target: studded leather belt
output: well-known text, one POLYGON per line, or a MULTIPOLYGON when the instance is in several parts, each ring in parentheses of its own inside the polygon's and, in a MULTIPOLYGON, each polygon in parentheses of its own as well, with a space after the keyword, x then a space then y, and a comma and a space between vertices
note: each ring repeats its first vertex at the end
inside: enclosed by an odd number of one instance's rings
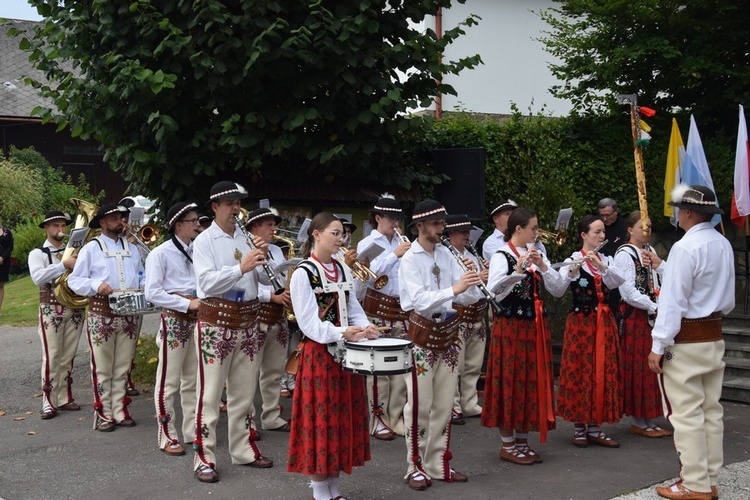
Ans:
POLYGON ((452 306, 457 312, 460 322, 465 323, 475 323, 481 321, 488 307, 488 302, 485 300, 481 300, 468 306, 463 306, 459 304, 453 303, 452 306))
POLYGON ((51 284, 45 284, 39 288, 39 300, 41 304, 60 305, 60 303, 54 294, 53 289, 51 284))
POLYGON ((363 303, 363 309, 368 314, 382 318, 389 321, 403 321, 408 320, 409 316, 406 312, 401 309, 400 303, 399 299, 390 296, 377 291, 368 287, 363 303))
POLYGON ((418 314, 412 310, 408 317, 409 325, 407 334, 407 338, 420 347, 427 349, 441 352, 445 351, 459 340, 458 332, 459 318, 457 314, 447 321, 441 322, 435 322, 418 314))
POLYGON ((256 320, 259 304, 257 299, 245 302, 235 302, 217 298, 207 298, 201 300, 200 306, 198 312, 198 320, 214 326, 232 329, 247 329, 251 327, 256 320))
POLYGON ((720 312, 716 312, 704 318, 686 319, 682 319, 680 332, 674 338, 674 343, 693 343, 717 341, 723 339, 722 326, 722 316, 720 312))
POLYGON ((284 305, 273 303, 261 303, 258 310, 259 321, 267 325, 274 325, 280 322, 284 316, 284 305))

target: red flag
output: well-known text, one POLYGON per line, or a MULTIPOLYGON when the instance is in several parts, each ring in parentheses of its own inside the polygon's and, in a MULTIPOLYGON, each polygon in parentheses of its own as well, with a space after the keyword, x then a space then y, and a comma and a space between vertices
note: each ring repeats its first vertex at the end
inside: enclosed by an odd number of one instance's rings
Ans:
POLYGON ((747 216, 743 216, 739 214, 736 203, 735 194, 733 190, 731 201, 731 209, 730 214, 731 222, 741 228, 745 227, 747 216))

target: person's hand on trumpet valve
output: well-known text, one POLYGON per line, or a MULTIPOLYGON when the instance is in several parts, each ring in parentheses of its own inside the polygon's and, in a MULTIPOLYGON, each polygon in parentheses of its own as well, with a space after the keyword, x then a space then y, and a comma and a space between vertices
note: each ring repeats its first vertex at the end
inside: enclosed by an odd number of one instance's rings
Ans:
POLYGON ((345 249, 341 248, 344 250, 344 262, 349 268, 353 268, 357 259, 357 252, 355 248, 345 249))
POLYGON ((404 241, 398 245, 393 251, 394 254, 399 258, 403 256, 406 252, 408 250, 411 248, 411 242, 407 241, 404 241))

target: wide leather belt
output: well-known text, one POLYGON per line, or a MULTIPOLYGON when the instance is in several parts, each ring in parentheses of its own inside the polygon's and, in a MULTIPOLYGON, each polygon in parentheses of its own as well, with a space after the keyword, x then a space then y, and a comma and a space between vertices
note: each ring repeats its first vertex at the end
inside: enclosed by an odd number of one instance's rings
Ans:
POLYGON ((391 321, 403 321, 408 320, 409 316, 406 312, 401 309, 399 299, 387 295, 368 287, 363 303, 363 309, 368 314, 391 321))
POLYGON ((453 316, 450 320, 442 322, 435 322, 418 314, 412 310, 408 317, 409 324, 407 336, 413 343, 420 347, 435 351, 445 351, 459 340, 458 331, 459 318, 458 315, 453 316))
POLYGON ((459 304, 453 303, 452 307, 456 310, 459 317, 459 321, 463 323, 476 323, 481 321, 488 307, 488 302, 485 300, 481 300, 468 306, 463 306, 459 304))
POLYGON ((680 332, 674 338, 674 343, 693 343, 717 341, 723 339, 722 326, 722 316, 720 312, 716 312, 704 318, 686 319, 682 319, 680 332))
POLYGON ((257 299, 246 302, 236 302, 218 298, 201 299, 198 314, 199 321, 207 323, 214 326, 232 329, 247 329, 251 327, 256 320, 259 304, 257 299))
MULTIPOLYGON (((162 308, 162 314, 181 320, 186 321, 197 321, 198 317, 198 310, 189 310, 185 312, 167 308, 162 308)), ((191 295, 186 295, 179 293, 172 293, 174 294, 192 301, 194 299, 198 297, 191 295)))
POLYGON ((274 325, 280 322, 284 316, 284 305, 273 303, 261 303, 258 310, 258 317, 260 322, 267 325, 274 325))
POLYGON ((56 305, 61 305, 54 294, 53 289, 51 284, 45 284, 39 288, 39 300, 41 304, 56 305))
POLYGON ((98 314, 103 316, 110 317, 118 317, 112 310, 110 306, 109 301, 107 296, 97 294, 93 296, 89 297, 89 312, 98 314))

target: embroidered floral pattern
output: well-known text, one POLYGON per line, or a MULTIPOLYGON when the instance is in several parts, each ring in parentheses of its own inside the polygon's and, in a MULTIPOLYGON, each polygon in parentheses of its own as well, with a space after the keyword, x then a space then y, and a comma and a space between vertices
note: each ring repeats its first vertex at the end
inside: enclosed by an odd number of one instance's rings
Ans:
POLYGON ((109 341, 110 337, 115 333, 114 319, 102 318, 100 322, 98 317, 89 317, 88 324, 88 328, 91 341, 94 346, 98 346, 109 341))
POLYGON ((216 362, 222 363, 225 358, 234 350, 237 342, 238 330, 234 330, 223 328, 218 328, 201 323, 200 338, 200 348, 203 361, 204 364, 212 364, 216 362))
POLYGON ((267 333, 264 331, 260 331, 256 324, 254 327, 244 330, 242 335, 242 339, 240 345, 240 350, 253 361, 256 355, 264 346, 267 338, 267 333))
POLYGON ((164 323, 166 327, 166 331, 161 331, 161 338, 162 342, 166 342, 169 349, 172 350, 182 348, 182 349, 186 348, 194 330, 194 322, 176 318, 169 316, 164 316, 164 323))

